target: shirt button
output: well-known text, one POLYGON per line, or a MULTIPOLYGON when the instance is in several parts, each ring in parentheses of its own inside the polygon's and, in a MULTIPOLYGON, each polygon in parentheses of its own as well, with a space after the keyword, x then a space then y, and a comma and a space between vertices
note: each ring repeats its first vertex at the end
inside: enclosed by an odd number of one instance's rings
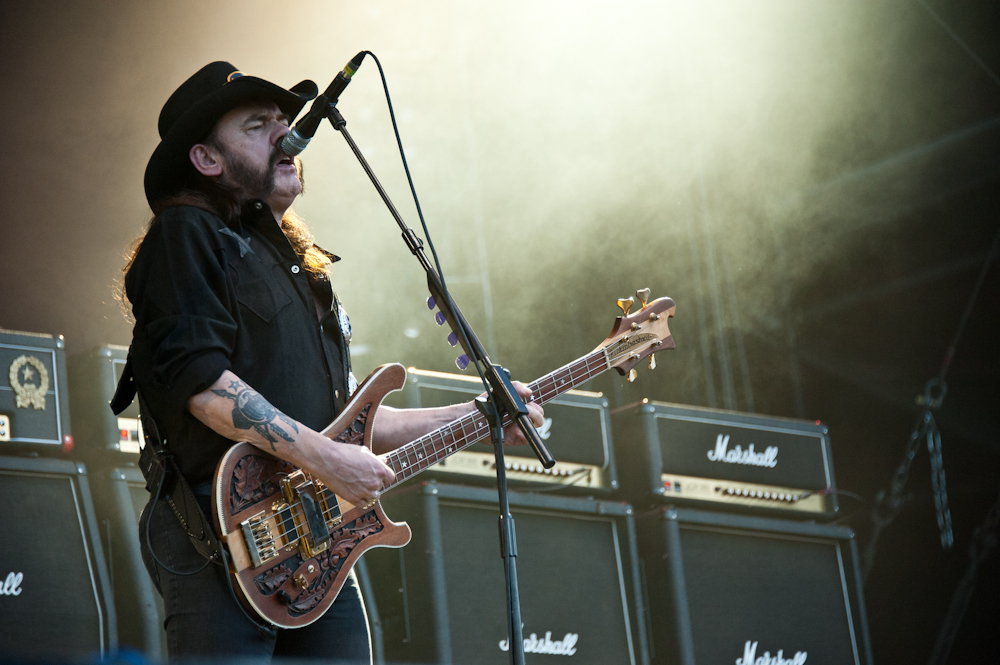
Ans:
POLYGON ((339 390, 335 390, 335 398, 339 398, 339 390))
POLYGON ((293 265, 291 268, 291 272, 294 274, 298 274, 300 271, 300 269, 298 265, 293 265))

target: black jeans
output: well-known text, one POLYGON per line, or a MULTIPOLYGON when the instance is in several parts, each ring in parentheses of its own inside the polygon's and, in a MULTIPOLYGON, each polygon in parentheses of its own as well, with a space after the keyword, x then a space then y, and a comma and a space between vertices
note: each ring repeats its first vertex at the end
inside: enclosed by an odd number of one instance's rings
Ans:
MULTIPOLYGON (((168 653, 171 661, 246 660, 268 661, 272 658, 321 658, 326 662, 370 665, 372 656, 366 613, 356 579, 352 572, 336 600, 322 617, 308 626, 292 630, 276 629, 265 631, 254 625, 244 614, 230 590, 222 566, 212 563, 196 574, 187 576, 175 575, 165 570, 153 560, 146 542, 147 517, 152 509, 149 525, 149 540, 158 560, 177 571, 193 571, 206 562, 195 550, 179 521, 166 502, 161 500, 156 506, 147 505, 140 518, 139 533, 142 554, 147 568, 164 601, 168 653)), ((210 510, 210 498, 198 496, 203 511, 210 510)))

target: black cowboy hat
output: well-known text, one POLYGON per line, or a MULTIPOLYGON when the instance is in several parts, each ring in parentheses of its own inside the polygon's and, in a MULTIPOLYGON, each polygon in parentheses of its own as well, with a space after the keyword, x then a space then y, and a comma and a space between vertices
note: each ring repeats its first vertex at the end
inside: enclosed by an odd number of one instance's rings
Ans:
POLYGON ((318 88, 313 81, 305 80, 287 90, 260 78, 245 75, 228 62, 217 61, 205 66, 189 78, 172 94, 164 105, 159 116, 158 129, 161 140, 151 156, 145 171, 144 184, 147 200, 151 206, 158 200, 176 193, 184 187, 194 170, 187 154, 191 147, 206 137, 219 119, 227 112, 246 102, 264 99, 273 101, 291 119, 298 115, 305 103, 317 96, 318 88))

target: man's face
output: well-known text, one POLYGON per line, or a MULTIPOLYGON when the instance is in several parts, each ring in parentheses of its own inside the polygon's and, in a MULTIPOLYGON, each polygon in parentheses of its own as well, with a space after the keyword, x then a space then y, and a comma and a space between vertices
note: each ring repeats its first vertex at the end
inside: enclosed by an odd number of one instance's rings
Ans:
POLYGON ((218 151, 223 170, 221 177, 222 181, 239 189, 248 198, 260 198, 267 202, 279 218, 302 190, 300 171, 294 159, 281 152, 281 141, 288 132, 288 119, 273 102, 259 102, 237 107, 221 118, 214 129, 211 145, 218 151))

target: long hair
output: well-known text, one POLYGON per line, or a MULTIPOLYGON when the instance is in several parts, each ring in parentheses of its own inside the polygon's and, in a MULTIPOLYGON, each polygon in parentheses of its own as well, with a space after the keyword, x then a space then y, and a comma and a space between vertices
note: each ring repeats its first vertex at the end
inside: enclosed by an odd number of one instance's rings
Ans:
MULTIPOLYGON (((126 261, 121 270, 122 274, 116 286, 116 297, 120 302, 127 318, 130 313, 130 305, 125 287, 125 278, 131 268, 150 227, 167 209, 181 205, 197 207, 220 217, 227 226, 234 228, 238 227, 241 205, 235 189, 192 169, 185 188, 173 195, 156 201, 152 204, 152 216, 145 232, 132 241, 126 253, 126 261)), ((308 273, 321 277, 327 276, 332 260, 315 246, 314 239, 304 220, 289 208, 282 216, 281 229, 308 273)), ((296 166, 301 180, 301 163, 296 159, 296 166)))

